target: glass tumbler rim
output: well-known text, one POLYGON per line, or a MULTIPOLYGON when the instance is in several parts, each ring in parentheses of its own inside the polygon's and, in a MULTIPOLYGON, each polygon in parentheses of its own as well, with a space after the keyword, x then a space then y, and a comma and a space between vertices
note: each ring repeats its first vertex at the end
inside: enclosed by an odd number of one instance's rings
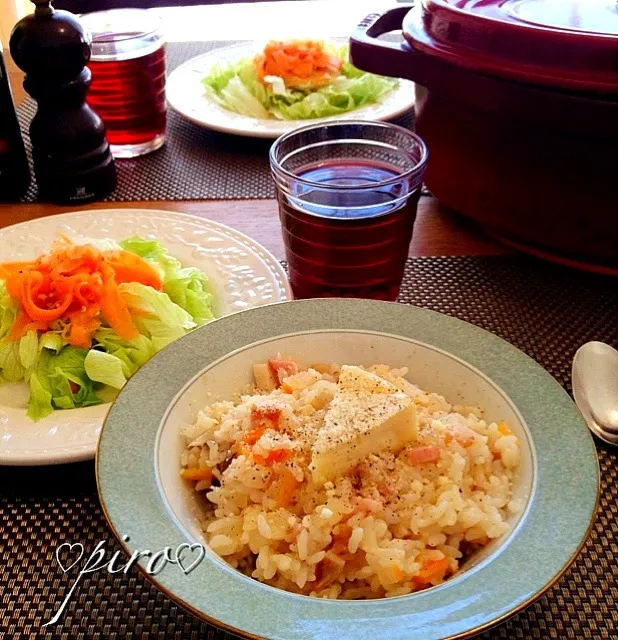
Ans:
POLYGON ((106 9, 85 14, 79 16, 80 22, 87 28, 91 35, 93 43, 102 44, 116 42, 114 43, 143 39, 163 32, 163 19, 150 9, 134 7, 126 7, 124 8, 118 8, 106 9), (125 33, 112 33, 98 34, 93 26, 97 19, 101 17, 112 13, 114 17, 121 16, 126 16, 139 14, 140 17, 146 17, 150 23, 143 30, 141 27, 137 29, 138 33, 123 34, 125 33), (108 39, 103 39, 99 37, 102 35, 113 36, 108 39))
MULTIPOLYGON (((402 126, 386 122, 366 120, 341 120, 323 123, 316 123, 297 128, 282 135, 272 144, 269 153, 270 165, 273 172, 297 183, 323 190, 334 191, 373 189, 389 186, 413 177, 424 170, 428 159, 429 153, 425 142, 418 134, 402 126), (276 153, 281 144, 300 134, 316 129, 342 127, 352 125, 369 126, 386 130, 398 131, 418 145, 422 154, 414 166, 390 178, 377 182, 373 182, 369 185, 344 185, 330 184, 326 186, 322 183, 305 178, 283 167, 281 163, 276 157, 276 153)), ((345 138, 333 138, 333 141, 340 141, 345 142, 345 138)))

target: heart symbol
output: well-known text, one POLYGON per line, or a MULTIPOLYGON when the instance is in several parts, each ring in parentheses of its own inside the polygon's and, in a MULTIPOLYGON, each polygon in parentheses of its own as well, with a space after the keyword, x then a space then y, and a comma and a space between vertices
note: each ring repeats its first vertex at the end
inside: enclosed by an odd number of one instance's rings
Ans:
POLYGON ((181 543, 176 550, 176 562, 181 568, 185 575, 188 575, 192 570, 198 566, 205 556, 205 549, 203 545, 199 543, 181 543), (192 555, 197 548, 198 552, 198 557, 193 560, 187 567, 184 566, 182 553, 185 549, 190 551, 192 555))
POLYGON ((65 574, 67 572, 80 561, 84 553, 84 548, 83 544, 79 543, 63 543, 59 545, 56 549, 56 558, 59 566, 65 574), (80 552, 78 557, 69 565, 65 567, 62 562, 60 558, 60 554, 63 547, 68 547, 67 555, 72 552, 75 547, 79 548, 80 552))

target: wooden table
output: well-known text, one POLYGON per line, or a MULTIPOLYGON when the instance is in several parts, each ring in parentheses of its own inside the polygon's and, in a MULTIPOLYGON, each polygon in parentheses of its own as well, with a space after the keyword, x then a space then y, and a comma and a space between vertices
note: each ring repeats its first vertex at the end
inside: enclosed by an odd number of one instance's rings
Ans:
MULTIPOLYGON (((314 0, 310 1, 271 2, 159 9, 169 41, 180 41, 252 39, 266 39, 286 37, 328 37, 348 35, 363 17, 373 12, 382 11, 393 3, 382 0, 314 0)), ((95 203, 83 206, 78 209, 131 208, 164 209, 202 216, 228 225, 252 237, 266 247, 279 259, 284 258, 276 203, 272 200, 238 200, 212 201, 156 201, 121 203, 95 203)), ((443 255, 490 255, 509 253, 507 249, 486 237, 469 223, 444 210, 434 198, 421 198, 410 256, 443 255)), ((75 206, 36 204, 0 204, 0 227, 36 218, 74 210, 75 206)), ((9 70, 17 103, 24 99, 20 72, 13 65, 9 70)))

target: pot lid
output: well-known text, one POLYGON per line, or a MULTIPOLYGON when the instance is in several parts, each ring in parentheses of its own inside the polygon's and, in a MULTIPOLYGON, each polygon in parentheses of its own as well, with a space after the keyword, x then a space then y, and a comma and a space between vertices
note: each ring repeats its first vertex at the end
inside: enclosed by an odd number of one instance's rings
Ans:
POLYGON ((526 82, 576 91, 591 91, 618 94, 618 0, 421 0, 407 15, 403 25, 404 34, 412 46, 423 52, 479 72, 526 82))

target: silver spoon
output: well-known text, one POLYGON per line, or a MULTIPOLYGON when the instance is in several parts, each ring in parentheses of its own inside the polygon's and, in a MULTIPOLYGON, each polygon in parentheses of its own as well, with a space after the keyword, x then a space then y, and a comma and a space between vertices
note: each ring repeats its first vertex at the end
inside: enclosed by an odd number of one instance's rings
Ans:
POLYGON ((591 432, 605 442, 614 445, 618 445, 618 351, 605 343, 594 341, 585 344, 579 348, 574 357, 572 368, 572 383, 574 399, 585 420, 591 432))

